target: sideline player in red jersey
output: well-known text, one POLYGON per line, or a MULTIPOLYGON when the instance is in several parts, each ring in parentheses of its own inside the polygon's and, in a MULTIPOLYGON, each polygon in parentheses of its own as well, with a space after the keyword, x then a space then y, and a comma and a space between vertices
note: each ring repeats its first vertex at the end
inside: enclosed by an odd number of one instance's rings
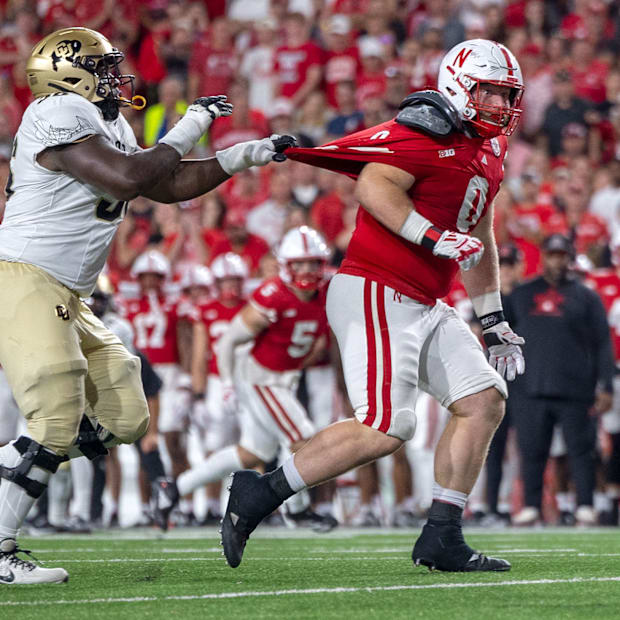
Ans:
POLYGON ((507 389, 502 374, 512 379, 525 368, 520 345, 524 342, 505 322, 499 291, 498 261, 492 226, 492 203, 502 179, 507 138, 517 125, 523 85, 521 71, 513 54, 501 44, 479 39, 462 42, 449 51, 440 63, 437 91, 423 91, 407 96, 396 119, 314 149, 289 149, 289 157, 356 177, 355 194, 360 203, 355 230, 339 273, 331 280, 327 302, 328 317, 340 348, 347 389, 357 417, 325 428, 274 472, 261 476, 247 470, 235 473, 222 528, 222 542, 228 563, 233 567, 240 564, 246 541, 261 519, 289 496, 396 450, 415 433, 414 407, 418 389, 429 393, 453 414, 436 448, 434 496, 428 520, 411 553, 414 564, 447 571, 509 571, 510 563, 475 552, 464 541, 461 522, 464 505, 482 467, 491 438, 503 416, 507 389), (490 356, 489 364, 479 343, 453 309, 437 300, 445 296, 458 269, 481 323, 490 356))
MULTIPOLYGON (((177 475, 189 467, 184 445, 183 436, 187 428, 187 419, 191 411, 191 393, 204 394, 205 372, 204 366, 205 354, 205 331, 195 307, 189 301, 179 297, 166 295, 163 289, 164 282, 170 275, 169 260, 157 250, 150 250, 138 257, 131 271, 139 281, 141 292, 139 299, 128 300, 125 307, 127 319, 132 323, 135 333, 135 346, 143 352, 163 382, 160 398, 159 431, 163 435, 170 458, 173 475, 177 475)), ((189 502, 182 504, 181 509, 185 521, 192 522, 192 508, 189 502)))
POLYGON ((614 392, 612 408, 601 415, 601 425, 604 431, 609 434, 611 442, 611 453, 606 463, 605 487, 606 501, 608 505, 603 512, 601 524, 605 521, 612 525, 618 525, 618 514, 620 506, 620 375, 618 371, 620 367, 620 236, 616 235, 610 243, 611 255, 613 268, 596 270, 586 276, 584 284, 597 291, 607 312, 607 317, 610 328, 616 363, 616 374, 614 378, 614 392))
MULTIPOLYGON (((205 430, 205 447, 208 455, 237 442, 239 437, 239 426, 236 413, 232 416, 225 413, 222 406, 222 384, 217 366, 216 345, 219 339, 226 331, 235 315, 244 307, 243 286, 249 275, 247 264, 240 255, 230 252, 219 256, 212 262, 210 273, 213 283, 212 289, 216 290, 216 297, 203 303, 197 303, 199 313, 206 330, 207 340, 207 382, 206 399, 197 402, 196 420, 205 430)), ((221 509, 220 505, 221 485, 218 481, 207 485, 207 510, 204 524, 216 524, 221 520, 221 509)), ((204 270, 209 269, 201 265, 193 268, 204 270)))
MULTIPOLYGON (((325 347, 327 324, 325 309, 326 285, 322 274, 330 251, 318 232, 306 226, 288 231, 277 250, 280 276, 265 280, 231 322, 229 328, 220 338, 217 348, 217 364, 222 384, 223 410, 229 416, 235 415, 239 399, 241 437, 239 442, 214 453, 198 466, 181 474, 175 482, 168 478, 160 480, 154 512, 157 523, 165 522, 178 497, 206 484, 220 480, 235 470, 260 466, 273 461, 282 450, 289 454, 302 446, 314 434, 314 427, 296 395, 301 369, 313 360, 325 347), (235 348, 250 341, 254 341, 249 354, 235 360, 235 348)), ((288 516, 294 523, 310 526, 321 531, 332 529, 337 523, 333 517, 319 515, 310 510, 308 493, 304 493, 287 502, 288 516)))

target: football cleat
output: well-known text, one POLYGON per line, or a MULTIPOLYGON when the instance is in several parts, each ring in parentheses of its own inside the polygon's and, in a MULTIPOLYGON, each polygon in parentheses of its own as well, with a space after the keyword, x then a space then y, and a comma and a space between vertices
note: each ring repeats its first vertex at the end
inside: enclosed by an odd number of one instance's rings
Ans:
POLYGON ((287 512, 285 518, 285 522, 288 521, 292 523, 293 527, 308 527, 316 532, 322 533, 326 533, 337 527, 339 523, 333 516, 328 514, 322 515, 315 512, 310 508, 306 508, 300 512, 294 514, 287 512))
POLYGON ((460 525, 455 524, 437 525, 427 523, 423 529, 413 548, 412 557, 415 566, 426 566, 431 570, 437 569, 442 571, 455 572, 496 571, 507 571, 511 569, 511 564, 505 560, 486 556, 475 551, 465 543, 460 525))
POLYGON ((221 540, 228 565, 235 569, 241 562, 246 543, 251 534, 264 517, 272 513, 281 503, 266 479, 257 472, 252 470, 242 470, 233 474, 228 503, 222 522, 222 528, 221 540))
POLYGON ((17 555, 19 552, 29 554, 31 552, 18 547, 16 541, 12 539, 5 539, 0 542, 0 585, 40 584, 43 583, 60 583, 67 582, 69 577, 67 571, 61 568, 44 568, 39 566, 33 562, 21 559, 17 555))
POLYGON ((163 531, 167 531, 168 527, 168 521, 170 513, 179 501, 179 493, 174 479, 169 477, 158 477, 152 484, 152 495, 151 499, 153 514, 153 519, 156 525, 163 531))

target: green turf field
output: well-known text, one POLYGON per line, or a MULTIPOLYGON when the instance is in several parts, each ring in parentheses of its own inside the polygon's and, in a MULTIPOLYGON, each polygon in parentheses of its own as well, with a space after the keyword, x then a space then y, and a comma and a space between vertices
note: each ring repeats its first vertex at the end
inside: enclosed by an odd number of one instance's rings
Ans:
POLYGON ((151 530, 111 531, 88 536, 22 538, 21 544, 51 566, 62 566, 70 572, 70 582, 56 586, 0 586, 0 620, 14 620, 185 618, 297 619, 302 618, 382 618, 501 618, 516 619, 563 618, 620 619, 620 531, 616 529, 564 529, 484 531, 471 529, 467 534, 469 542, 482 551, 498 554, 513 562, 512 572, 492 574, 449 574, 411 567, 410 550, 416 531, 339 529, 325 535, 281 529, 259 528, 248 545, 241 567, 230 570, 221 555, 216 529, 175 530, 163 537, 151 530))

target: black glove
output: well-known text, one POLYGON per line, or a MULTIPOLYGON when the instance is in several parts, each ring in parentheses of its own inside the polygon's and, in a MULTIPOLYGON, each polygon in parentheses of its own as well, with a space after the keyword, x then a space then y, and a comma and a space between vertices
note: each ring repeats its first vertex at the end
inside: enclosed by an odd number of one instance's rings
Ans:
POLYGON ((271 139, 273 143, 276 153, 272 159, 277 162, 282 162, 286 160, 286 155, 283 153, 286 149, 297 146, 297 142, 295 137, 290 135, 280 135, 276 137, 272 136, 271 139))
POLYGON ((227 95, 216 95, 218 96, 200 97, 195 100, 192 105, 199 105, 203 107, 208 111, 212 118, 214 120, 219 117, 231 116, 233 109, 233 104, 227 102, 227 95))

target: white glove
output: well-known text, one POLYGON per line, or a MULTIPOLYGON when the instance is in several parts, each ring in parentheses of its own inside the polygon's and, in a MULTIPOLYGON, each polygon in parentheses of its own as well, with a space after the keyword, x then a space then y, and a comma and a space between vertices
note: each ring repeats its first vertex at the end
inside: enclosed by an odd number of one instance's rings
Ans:
POLYGON ((224 383, 222 386, 222 405, 225 416, 231 416, 236 415, 238 407, 237 402, 237 398, 235 390, 232 384, 228 383, 224 383))
POLYGON ((191 104, 184 115, 175 125, 159 142, 172 146, 182 157, 191 150, 210 126, 214 119, 223 116, 231 116, 234 105, 228 103, 226 95, 218 95, 209 97, 200 97, 191 104))
POLYGON ((268 138, 238 143, 226 149, 216 152, 216 157, 221 167, 227 174, 232 176, 235 173, 253 166, 263 166, 274 160, 274 156, 281 154, 276 148, 274 141, 279 141, 284 137, 275 134, 268 138))
POLYGON ((484 252, 484 244, 478 239, 469 235, 452 231, 446 230, 441 235, 434 245, 432 251, 435 256, 456 260, 460 268, 464 271, 466 271, 476 266, 480 261, 484 252))
POLYGON ((513 332, 507 321, 503 321, 493 326, 483 330, 483 337, 489 351, 489 364, 503 377, 505 376, 508 381, 514 380, 516 376, 524 373, 525 369, 525 362, 521 347, 519 346, 525 343, 524 339, 513 332))

